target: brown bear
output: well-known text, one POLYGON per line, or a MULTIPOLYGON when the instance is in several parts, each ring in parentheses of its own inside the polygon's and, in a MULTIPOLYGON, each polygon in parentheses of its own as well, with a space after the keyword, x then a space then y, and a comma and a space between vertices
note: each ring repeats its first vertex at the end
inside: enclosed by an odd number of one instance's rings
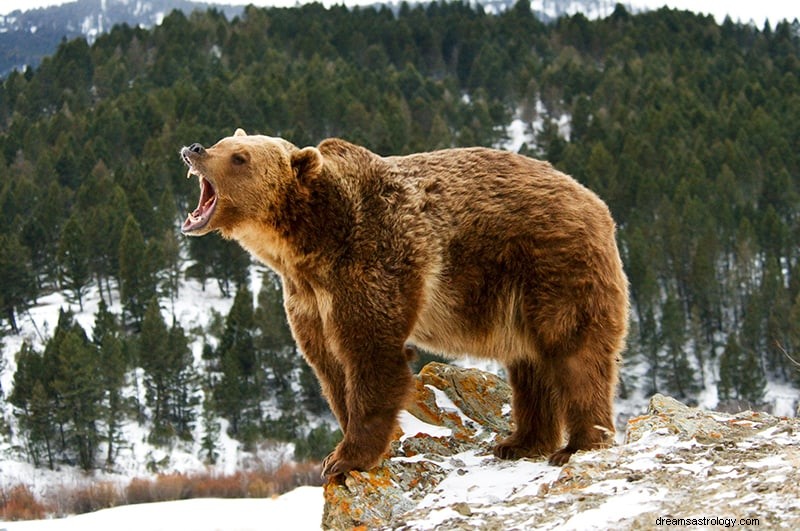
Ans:
POLYGON ((411 386, 406 343, 451 356, 467 355, 498 360, 506 366, 512 390, 512 411, 516 431, 495 446, 495 455, 504 459, 544 455, 555 465, 566 463, 575 451, 609 446, 614 435, 613 405, 618 359, 627 332, 628 287, 615 239, 615 225, 607 207, 594 193, 547 163, 508 152, 484 148, 449 149, 412 155, 383 157, 340 139, 326 139, 316 147, 299 148, 281 138, 246 134, 241 129, 207 149, 196 143, 181 150, 182 158, 200 182, 200 201, 181 228, 189 236, 216 231, 234 240, 281 275, 286 311, 296 341, 315 372, 345 436, 322 465, 325 477, 375 466, 387 449, 411 386))

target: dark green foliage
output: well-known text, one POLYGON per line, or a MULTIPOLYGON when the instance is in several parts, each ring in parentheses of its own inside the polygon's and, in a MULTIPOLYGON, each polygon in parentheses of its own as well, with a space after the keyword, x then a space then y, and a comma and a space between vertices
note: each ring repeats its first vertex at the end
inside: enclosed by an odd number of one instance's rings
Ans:
POLYGON ((764 372, 754 351, 740 345, 735 335, 731 334, 728 338, 726 345, 720 360, 720 380, 718 384, 718 396, 721 401, 735 400, 740 401, 748 408, 757 407, 763 401, 766 384, 764 372))
POLYGON ((342 434, 340 430, 332 430, 324 424, 310 430, 306 438, 300 438, 296 441, 295 446, 294 458, 299 461, 322 461, 330 452, 342 438, 342 434))
POLYGON ((257 362, 257 354, 254 344, 253 302, 251 293, 245 288, 241 288, 237 293, 225 323, 225 330, 214 356, 215 368, 219 375, 212 390, 217 411, 230 422, 229 433, 234 436, 250 435, 251 443, 257 431, 260 419, 261 377, 261 368, 257 362))
POLYGON ((47 465, 52 469, 54 465, 54 447, 56 435, 55 417, 53 409, 42 379, 44 372, 42 355, 34 350, 25 342, 17 355, 17 369, 14 376, 14 387, 8 401, 17 408, 20 427, 25 435, 26 443, 26 450, 32 462, 39 466, 45 458, 47 465))
POLYGON ((35 297, 35 280, 33 272, 29 269, 30 251, 20 241, 16 234, 12 233, 0 234, 0 279, 0 306, 5 317, 15 332, 17 331, 17 313, 25 309, 30 301, 35 297))
POLYGON ((56 398, 66 429, 61 435, 66 437, 65 446, 77 454, 77 462, 85 471, 94 468, 97 447, 100 439, 98 428, 98 421, 101 415, 100 407, 104 392, 97 384, 100 378, 100 370, 95 358, 95 350, 81 331, 68 330, 65 334, 58 348, 57 358, 60 368, 52 383, 56 398))
POLYGON ((62 284, 64 288, 72 291, 74 299, 78 301, 81 311, 83 308, 83 296, 91 275, 90 268, 90 257, 88 245, 89 241, 85 236, 83 220, 74 214, 67 221, 63 229, 57 255, 60 266, 62 284))
POLYGON ((140 329, 148 302, 156 293, 156 288, 153 246, 147 246, 139 227, 139 223, 130 215, 125 223, 119 244, 119 266, 120 294, 126 315, 135 329, 140 329))
POLYGON ((106 304, 101 300, 95 318, 92 341, 97 349, 97 362, 100 372, 99 378, 101 390, 104 394, 104 406, 101 417, 106 426, 104 438, 107 446, 106 457, 106 465, 111 466, 114 462, 118 445, 123 442, 120 427, 127 414, 127 409, 121 388, 125 385, 125 377, 129 364, 125 361, 123 338, 115 317, 107 308, 106 304))
POLYGON ((249 254, 236 243, 218 238, 191 238, 189 242, 189 253, 194 262, 186 271, 187 277, 199 279, 205 289, 205 282, 211 278, 216 279, 220 291, 227 297, 231 295, 231 283, 237 289, 247 283, 250 260, 249 254))
POLYGON ((192 369, 192 357, 185 334, 180 326, 175 323, 169 330, 164 320, 157 299, 152 297, 145 313, 139 338, 139 361, 145 372, 144 380, 147 404, 151 411, 153 427, 150 438, 153 442, 164 443, 174 436, 189 438, 195 417, 193 408, 197 403, 195 378, 192 369))
POLYGON ((217 446, 219 439, 220 429, 215 407, 211 395, 211 391, 205 388, 201 420, 204 434, 200 442, 202 450, 202 455, 207 463, 214 465, 219 457, 217 446))
POLYGON ((97 350, 84 331, 73 319, 69 313, 62 312, 52 339, 47 343, 43 355, 24 345, 18 355, 18 369, 15 375, 15 386, 9 400, 15 407, 15 412, 27 436, 28 452, 33 462, 39 464, 44 457, 52 469, 57 459, 77 464, 87 471, 94 468, 97 448, 101 439, 99 424, 104 408, 104 390, 98 383, 104 375, 103 367, 96 360, 97 350))

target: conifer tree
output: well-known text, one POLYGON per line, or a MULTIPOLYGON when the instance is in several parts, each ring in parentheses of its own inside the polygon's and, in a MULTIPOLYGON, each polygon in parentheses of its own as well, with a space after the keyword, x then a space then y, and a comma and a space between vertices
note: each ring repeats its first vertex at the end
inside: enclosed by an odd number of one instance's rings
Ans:
POLYGON ((168 229, 165 232, 160 244, 164 268, 160 283, 160 291, 165 296, 169 297, 173 305, 178 297, 180 284, 182 277, 182 263, 180 241, 174 229, 168 229))
POLYGON ((59 405, 63 411, 63 415, 67 420, 66 442, 68 450, 77 454, 78 463, 85 470, 91 470, 94 466, 99 439, 98 425, 101 415, 100 407, 103 396, 103 390, 98 384, 100 373, 96 360, 96 351, 86 339, 85 335, 72 330, 67 330, 60 344, 58 353, 61 370, 52 385, 59 398, 59 405))
POLYGON ((202 405, 202 418, 203 436, 200 443, 202 452, 207 463, 212 465, 216 464, 219 454, 217 444, 218 444, 220 429, 218 420, 215 414, 214 401, 209 387, 204 390, 204 397, 202 405))
POLYGON ((718 400, 723 401, 738 398, 738 391, 742 360, 742 350, 734 333, 728 335, 724 350, 720 358, 719 373, 719 380, 717 388, 718 400))
POLYGON ((106 466, 114 465, 117 450, 125 441, 122 434, 121 427, 126 415, 126 408, 122 390, 125 383, 125 372, 126 364, 124 359, 122 339, 113 335, 106 335, 98 349, 102 387, 104 398, 102 413, 102 419, 105 424, 105 441, 107 445, 106 460, 106 466))
POLYGON ((163 318, 157 298, 151 297, 142 321, 141 332, 139 336, 139 361, 145 372, 144 381, 147 405, 151 408, 153 428, 151 434, 151 439, 155 442, 165 442, 173 433, 169 420, 169 394, 168 389, 170 374, 169 332, 163 318))
MULTIPOLYGON (((256 338, 256 344, 261 357, 261 363, 270 393, 278 402, 281 409, 288 418, 295 414, 297 408, 307 401, 312 410, 323 411, 326 406, 322 406, 318 401, 321 395, 316 378, 312 378, 311 372, 299 355, 286 318, 281 289, 277 275, 271 272, 266 272, 258 298, 259 303, 255 315, 255 322, 259 332, 256 338), (303 396, 297 398, 294 383, 300 383, 303 396), (294 381, 298 373, 300 377, 299 382, 294 381)), ((291 421, 292 426, 296 421, 291 421)))
POLYGON ((679 301, 675 294, 669 293, 666 301, 662 310, 661 329, 661 340, 665 353, 664 369, 665 381, 668 392, 679 398, 685 399, 693 395, 698 389, 695 372, 691 366, 686 351, 686 339, 685 335, 686 323, 685 317, 679 301))
POLYGON ((148 259, 147 248, 138 224, 133 216, 129 216, 124 226, 119 244, 119 275, 121 296, 126 315, 136 330, 140 328, 149 301, 155 294, 153 276, 151 265, 148 259))
POLYGON ((54 441, 56 437, 54 416, 53 414, 54 406, 43 382, 44 371, 42 355, 31 348, 28 343, 24 343, 16 356, 17 362, 17 369, 14 374, 13 389, 8 399, 14 407, 25 442, 26 450, 30 459, 36 466, 40 465, 44 456, 50 469, 54 469, 54 441))
POLYGON ((243 287, 238 290, 232 307, 226 319, 224 332, 215 356, 219 360, 220 378, 213 390, 218 413, 230 421, 230 433, 250 440, 257 432, 260 421, 260 398, 259 373, 263 369, 258 365, 253 338, 254 329, 252 295, 248 289, 243 287))
POLYGON ((744 407, 750 408, 758 406, 763 400, 766 387, 765 375, 759 359, 753 350, 740 345, 734 333, 728 336, 725 349, 720 359, 720 380, 718 384, 718 396, 720 400, 737 400, 745 402, 744 407))
POLYGON ((18 334, 17 313, 25 309, 28 302, 34 298, 35 292, 34 274, 29 267, 29 250, 19 240, 15 233, 0 234, 0 276, 3 280, 0 284, 0 305, 13 331, 18 334))
POLYGON ((83 297, 91 275, 90 270, 90 262, 88 242, 83 226, 83 220, 74 213, 67 221, 62 232, 57 255, 60 266, 61 279, 64 287, 72 291, 74 297, 77 301, 81 310, 83 310, 83 297))
POLYGON ((194 373, 192 352, 183 329, 177 320, 173 319, 173 324, 169 331, 168 342, 168 351, 170 370, 169 389, 170 399, 170 421, 173 425, 176 433, 182 439, 191 440, 192 432, 196 416, 195 409, 198 403, 197 390, 197 378, 194 373))
POLYGON ((106 467, 114 463, 117 448, 123 441, 120 427, 126 415, 125 403, 122 392, 127 366, 123 350, 123 340, 120 336, 118 324, 113 314, 109 311, 105 303, 101 298, 95 318, 92 340, 97 350, 101 386, 104 396, 101 412, 102 419, 105 424, 105 441, 107 445, 106 460, 106 467))

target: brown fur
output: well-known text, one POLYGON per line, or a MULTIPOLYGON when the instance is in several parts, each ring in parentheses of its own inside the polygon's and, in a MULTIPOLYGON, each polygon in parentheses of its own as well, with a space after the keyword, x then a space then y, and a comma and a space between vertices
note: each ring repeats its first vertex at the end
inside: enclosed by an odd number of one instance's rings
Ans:
POLYGON ((345 437, 324 463, 324 473, 328 476, 374 466, 386 450, 411 384, 406 342, 450 356, 469 355, 501 361, 506 365, 513 392, 514 434, 498 443, 494 453, 501 458, 547 455, 553 464, 564 464, 575 451, 608 446, 614 431, 612 406, 617 376, 617 359, 626 336, 628 312, 627 284, 615 240, 615 225, 605 204, 596 195, 548 164, 511 153, 482 148, 456 149, 398 157, 380 157, 361 147, 334 138, 301 150, 282 139, 245 135, 241 130, 210 148, 183 148, 184 157, 193 172, 211 181, 218 192, 217 207, 206 226, 188 233, 198 235, 215 230, 237 241, 280 274, 284 284, 285 306, 296 340, 314 370, 345 437))

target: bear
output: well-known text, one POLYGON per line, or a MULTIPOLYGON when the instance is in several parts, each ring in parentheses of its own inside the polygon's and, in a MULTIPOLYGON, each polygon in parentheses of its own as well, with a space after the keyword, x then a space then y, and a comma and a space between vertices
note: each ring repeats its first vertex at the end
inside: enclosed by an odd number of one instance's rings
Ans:
POLYGON ((616 242, 616 225, 606 204, 594 193, 548 163, 514 153, 482 147, 456 148, 399 156, 382 156, 336 137, 302 149, 281 138, 246 134, 241 128, 207 149, 197 142, 179 150, 189 174, 200 178, 199 204, 182 225, 182 233, 197 237, 214 231, 237 242, 281 277, 286 314, 297 345, 317 376, 323 392, 343 432, 343 439, 322 463, 322 476, 330 478, 377 465, 387 450, 412 386, 408 344, 450 357, 468 356, 498 361, 504 364, 512 391, 512 433, 495 444, 494 453, 500 459, 546 456, 552 465, 564 465, 576 451, 609 447, 614 436, 613 406, 620 354, 626 339, 629 307, 628 284, 616 242))

